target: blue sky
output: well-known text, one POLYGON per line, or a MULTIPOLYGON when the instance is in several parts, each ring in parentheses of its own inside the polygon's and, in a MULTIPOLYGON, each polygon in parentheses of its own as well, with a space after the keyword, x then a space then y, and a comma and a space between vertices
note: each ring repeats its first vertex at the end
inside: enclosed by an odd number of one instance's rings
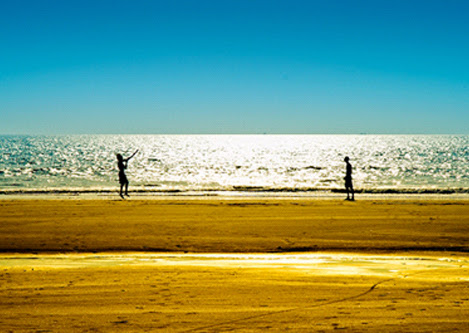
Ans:
POLYGON ((24 1, 0 1, 0 134, 159 133, 291 133, 295 134, 336 133, 431 133, 469 133, 469 1, 379 1, 259 1, 255 0, 181 1, 24 1))

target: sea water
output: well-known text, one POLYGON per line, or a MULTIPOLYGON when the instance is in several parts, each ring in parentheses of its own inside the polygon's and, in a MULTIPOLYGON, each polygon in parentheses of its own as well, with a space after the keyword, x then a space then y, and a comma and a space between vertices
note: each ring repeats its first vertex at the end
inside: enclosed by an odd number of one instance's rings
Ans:
POLYGON ((30 191, 104 191, 115 190, 118 185, 117 152, 128 158, 137 148, 139 152, 130 162, 126 171, 131 190, 146 192, 182 192, 247 191, 292 192, 337 191, 343 189, 345 170, 344 156, 349 156, 353 167, 354 186, 358 191, 372 193, 469 193, 469 135, 75 135, 71 136, 0 136, 0 192, 7 193, 30 191))

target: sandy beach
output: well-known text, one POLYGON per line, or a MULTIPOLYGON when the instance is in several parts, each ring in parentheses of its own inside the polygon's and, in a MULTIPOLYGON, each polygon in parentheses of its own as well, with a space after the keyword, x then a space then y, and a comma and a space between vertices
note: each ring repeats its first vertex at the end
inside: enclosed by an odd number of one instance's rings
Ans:
POLYGON ((9 332, 124 332, 162 331, 177 332, 266 331, 325 332, 329 331, 382 332, 464 332, 469 330, 469 275, 468 262, 469 200, 368 200, 353 202, 333 200, 262 198, 191 198, 161 198, 153 200, 44 200, 40 199, 0 200, 0 301, 0 331, 9 332))
POLYGON ((149 200, 0 200, 1 237, 0 252, 81 252, 112 251, 243 252, 327 251, 384 252, 421 251, 469 251, 469 201, 414 200, 368 200, 353 202, 338 200, 244 198, 204 199, 169 198, 149 200))

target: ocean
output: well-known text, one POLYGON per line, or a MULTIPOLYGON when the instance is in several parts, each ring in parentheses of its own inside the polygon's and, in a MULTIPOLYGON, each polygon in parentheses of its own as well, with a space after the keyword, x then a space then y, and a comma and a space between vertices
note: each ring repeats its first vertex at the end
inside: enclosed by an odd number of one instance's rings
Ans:
POLYGON ((116 191, 119 187, 116 153, 121 153, 125 158, 138 148, 139 152, 130 162, 126 172, 130 183, 130 191, 157 193, 173 193, 258 192, 307 193, 320 191, 329 192, 343 192, 345 169, 344 157, 349 155, 353 170, 354 187, 360 193, 469 193, 469 135, 81 135, 59 136, 27 136, 5 135, 0 137, 0 193, 95 192, 116 191))

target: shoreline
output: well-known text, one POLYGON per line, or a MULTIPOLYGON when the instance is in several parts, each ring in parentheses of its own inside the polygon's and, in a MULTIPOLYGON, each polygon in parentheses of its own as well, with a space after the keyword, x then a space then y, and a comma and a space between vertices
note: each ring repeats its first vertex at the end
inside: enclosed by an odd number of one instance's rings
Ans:
MULTIPOLYGON (((157 191, 129 191, 130 196, 125 200, 165 200, 169 199, 180 200, 202 200, 206 199, 223 200, 237 199, 242 200, 261 199, 270 200, 343 200, 346 195, 345 191, 321 191, 316 191, 157 191)), ((96 190, 82 191, 60 190, 35 190, 27 191, 23 190, 7 191, 6 190, 0 191, 0 201, 16 200, 20 199, 37 200, 120 200, 118 188, 113 190, 95 191, 96 190)), ((417 201, 422 200, 453 201, 469 201, 469 192, 454 193, 440 192, 424 193, 416 192, 387 192, 371 193, 355 192, 356 201, 373 200, 398 200, 417 201)))
MULTIPOLYGON (((160 185, 135 185, 131 187, 131 193, 146 194, 168 194, 203 193, 227 194, 231 193, 248 194, 259 193, 266 194, 298 193, 311 194, 342 194, 347 192, 344 187, 283 187, 261 186, 223 186, 211 188, 198 187, 190 188, 158 188, 160 185)), ((97 187, 93 186, 87 187, 15 187, 7 186, 0 190, 0 195, 19 194, 45 194, 50 193, 63 194, 78 193, 76 194, 97 193, 113 193, 119 190, 117 186, 105 187, 97 187)), ((430 186, 428 187, 408 187, 396 188, 398 187, 355 188, 355 193, 360 194, 461 194, 469 194, 469 187, 440 187, 430 186)))

